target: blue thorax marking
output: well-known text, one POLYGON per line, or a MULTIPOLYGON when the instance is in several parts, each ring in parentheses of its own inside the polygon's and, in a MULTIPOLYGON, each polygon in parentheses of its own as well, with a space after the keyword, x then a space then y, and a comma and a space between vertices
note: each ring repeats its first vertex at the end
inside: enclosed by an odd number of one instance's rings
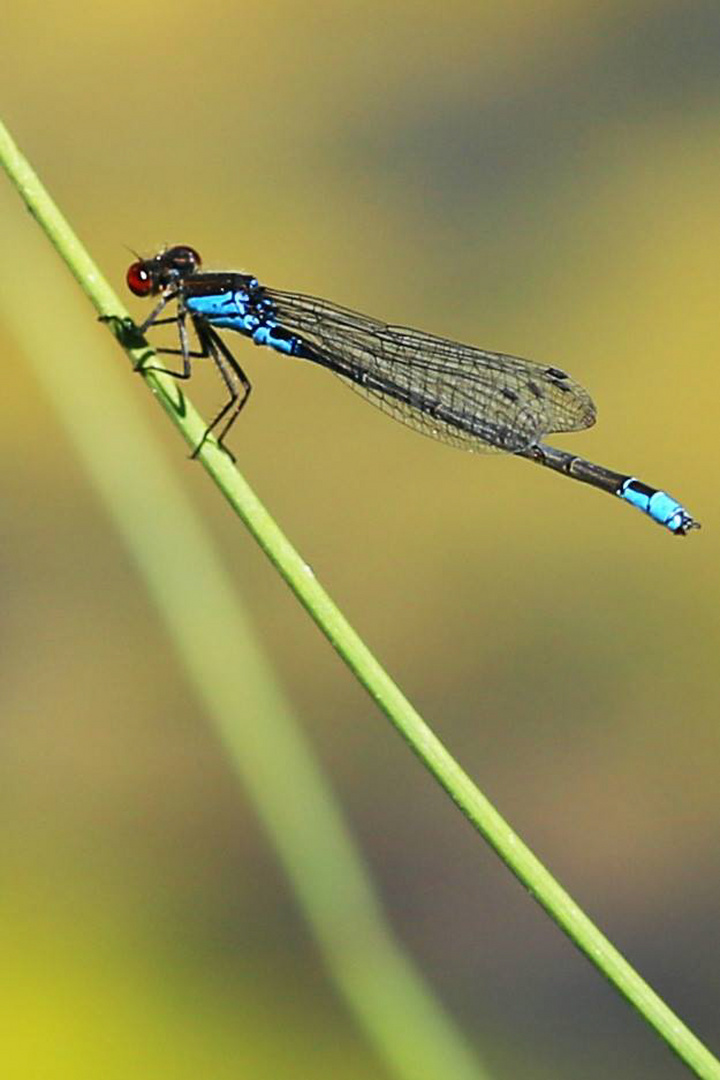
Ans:
POLYGON ((269 302, 255 299, 247 290, 241 289, 206 295, 193 295, 185 297, 185 306, 192 316, 198 316, 216 328, 236 331, 251 339, 255 344, 268 346, 285 355, 299 355, 302 347, 301 339, 279 326, 269 302))

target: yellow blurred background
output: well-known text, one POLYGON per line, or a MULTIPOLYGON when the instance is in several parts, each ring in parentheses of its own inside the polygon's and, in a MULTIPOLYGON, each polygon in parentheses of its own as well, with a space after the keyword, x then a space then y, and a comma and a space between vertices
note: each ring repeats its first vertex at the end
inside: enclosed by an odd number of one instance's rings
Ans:
MULTIPOLYGON (((252 401, 230 439, 242 469, 357 628, 479 785, 669 1004, 718 1052, 720 879, 717 672, 720 529, 716 422, 720 333, 716 315, 720 98, 720 10, 715 2, 327 3, 78 5, 11 1, 3 12, 5 121, 110 280, 122 288, 131 248, 150 255, 166 242, 196 246, 209 267, 250 270, 269 285, 318 294, 385 319, 562 366, 591 390, 600 412, 597 427, 557 443, 673 492, 704 525, 686 541, 673 538, 618 502, 518 460, 467 455, 421 438, 372 409, 325 372, 231 340, 255 387, 252 401)), ((336 993, 246 794, 237 783, 133 565, 28 364, 18 333, 0 325, 3 356, 2 493, 2 953, 3 1077, 238 1077, 390 1077, 336 993)), ((283 687, 328 774, 370 868, 393 928, 494 1077, 679 1077, 685 1071, 555 928, 469 828, 350 677, 218 497, 136 378, 136 407, 156 429, 173 468, 213 533, 283 687)), ((73 343, 60 294, 36 287, 25 259, 55 260, 9 184, 0 184, 4 275, 24 295, 25 317, 57 327, 57 365, 73 343)), ((223 395, 211 371, 198 370, 191 389, 210 415, 223 395)), ((92 326, 97 350, 87 364, 124 364, 103 326, 92 326)), ((113 400, 96 401, 110 423, 113 400)))

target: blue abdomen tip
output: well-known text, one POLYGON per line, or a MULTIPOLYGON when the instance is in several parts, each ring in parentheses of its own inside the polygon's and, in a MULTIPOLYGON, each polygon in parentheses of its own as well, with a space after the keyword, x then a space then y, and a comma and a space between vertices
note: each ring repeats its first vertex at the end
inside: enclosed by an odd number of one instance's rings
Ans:
POLYGON ((658 523, 677 535, 685 535, 689 530, 700 526, 680 503, 665 492, 654 489, 633 478, 629 478, 618 493, 620 497, 645 513, 658 523))

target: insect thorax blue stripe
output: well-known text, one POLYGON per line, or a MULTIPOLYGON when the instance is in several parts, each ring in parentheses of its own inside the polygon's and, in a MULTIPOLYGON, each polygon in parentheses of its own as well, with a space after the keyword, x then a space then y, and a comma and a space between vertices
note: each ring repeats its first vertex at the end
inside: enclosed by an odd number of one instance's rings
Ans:
POLYGON ((251 339, 256 344, 270 347, 285 355, 297 355, 302 343, 298 337, 283 330, 279 325, 269 301, 255 298, 247 290, 231 290, 226 292, 208 295, 188 296, 185 301, 186 308, 192 315, 197 316, 216 328, 236 331, 251 339))

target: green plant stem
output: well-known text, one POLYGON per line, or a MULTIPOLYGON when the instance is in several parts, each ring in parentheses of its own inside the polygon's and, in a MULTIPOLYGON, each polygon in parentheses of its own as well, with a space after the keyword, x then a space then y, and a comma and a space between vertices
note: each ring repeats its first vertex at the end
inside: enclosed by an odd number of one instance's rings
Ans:
MULTIPOLYGON (((363 643, 224 452, 209 438, 197 458, 341 657, 416 754, 474 826, 566 934, 697 1075, 708 1080, 720 1080, 720 1063, 637 973, 538 860, 455 761, 363 643)), ((0 160, 35 216, 100 313, 122 319, 128 317, 6 131, 0 128, 0 160)), ((151 371, 145 377, 190 445, 197 445, 205 429, 202 420, 170 378, 151 371)), ((129 350, 135 364, 148 356, 147 348, 129 350)))
POLYGON ((183 667, 184 674, 250 798, 314 938, 332 982, 389 1075, 405 1080, 435 1080, 446 1073, 455 1080, 487 1080, 472 1050, 388 925, 369 873, 355 847, 341 809, 280 686, 270 658, 264 653, 203 518, 192 505, 182 480, 160 445, 158 432, 137 407, 136 385, 119 364, 97 362, 98 335, 75 289, 23 221, 9 224, 4 234, 13 251, 17 274, 0 292, 0 321, 21 344, 37 380, 51 401, 72 446, 132 558, 183 667), (24 286, 30 275, 39 294, 59 298, 64 315, 62 322, 34 318, 32 294, 24 286))

